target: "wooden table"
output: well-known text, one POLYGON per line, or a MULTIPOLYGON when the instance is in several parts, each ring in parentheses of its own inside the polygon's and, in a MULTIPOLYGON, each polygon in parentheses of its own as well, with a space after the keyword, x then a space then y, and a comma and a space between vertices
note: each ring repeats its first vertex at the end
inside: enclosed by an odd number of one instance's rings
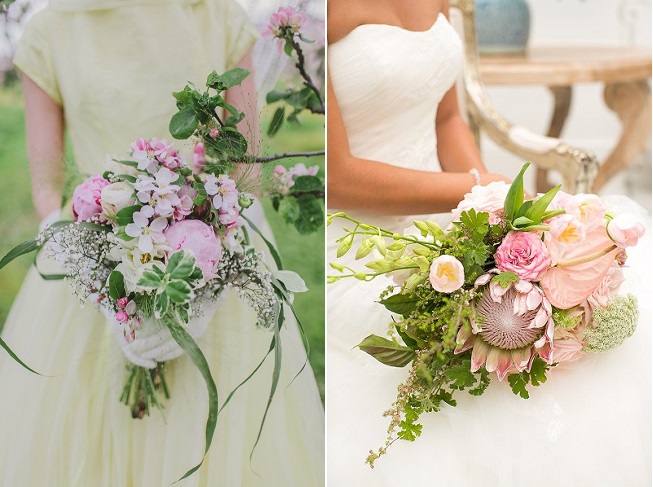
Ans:
MULTIPOLYGON (((606 104, 621 119, 622 129, 618 142, 607 158, 601 164, 593 189, 596 193, 614 175, 630 166, 640 153, 647 147, 651 132, 651 89, 647 80, 651 78, 651 50, 642 48, 616 47, 580 47, 561 46, 551 47, 530 48, 525 55, 481 56, 479 68, 482 79, 486 85, 526 85, 535 84, 546 85, 555 97, 555 106, 547 136, 559 137, 568 114, 571 102, 573 85, 588 82, 604 82, 604 97, 606 104)), ((538 170, 537 189, 541 193, 549 187, 546 177, 546 170, 538 170)))

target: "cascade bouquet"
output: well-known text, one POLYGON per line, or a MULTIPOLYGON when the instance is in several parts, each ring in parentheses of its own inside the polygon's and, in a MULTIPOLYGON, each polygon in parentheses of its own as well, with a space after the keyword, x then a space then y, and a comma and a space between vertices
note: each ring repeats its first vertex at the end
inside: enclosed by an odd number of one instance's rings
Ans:
MULTIPOLYGON (((74 295, 97 306, 106 317, 128 361, 125 384, 120 400, 130 407, 133 418, 144 418, 153 406, 161 409, 169 395, 165 374, 169 361, 186 353, 205 379, 209 398, 205 452, 210 448, 219 413, 227 404, 235 392, 253 376, 273 351, 274 363, 271 388, 259 431, 259 438, 280 377, 281 363, 280 334, 287 308, 296 316, 292 303, 292 293, 307 291, 302 279, 293 272, 284 270, 277 250, 245 215, 257 192, 271 198, 276 209, 303 234, 314 232, 323 224, 324 181, 317 176, 318 166, 277 167, 266 186, 253 166, 287 157, 321 155, 323 151, 262 157, 252 156, 247 139, 237 127, 246 115, 227 102, 222 92, 240 84, 251 73, 236 67, 222 74, 213 71, 207 78, 204 92, 190 84, 174 94, 178 110, 170 120, 169 131, 175 139, 190 139, 190 165, 175 145, 158 138, 136 138, 126 160, 115 160, 105 173, 91 176, 73 190, 71 205, 73 221, 57 221, 45 227, 38 236, 14 248, 0 262, 0 269, 19 256, 43 249, 60 265, 61 274, 40 274, 46 279, 66 279, 74 295), (209 366, 197 342, 211 325, 211 319, 227 290, 231 290, 257 314, 256 326, 270 331, 270 348, 254 371, 243 371, 244 381, 220 404, 209 366), (260 235, 276 265, 268 266, 261 251, 254 247, 251 231, 260 235), (281 210, 290 206, 288 218, 281 210)), ((293 31, 284 30, 279 35, 297 45, 298 28, 293 31)), ((20 364, 33 372, 0 338, 0 345, 20 364)), ((200 467, 203 460, 181 478, 186 478, 200 467)))
POLYGON ((331 266, 342 273, 329 278, 330 282, 352 277, 366 282, 384 274, 395 280, 382 294, 380 303, 393 313, 389 339, 371 334, 357 346, 387 366, 402 367, 411 364, 407 381, 399 386, 397 399, 385 414, 390 418, 389 435, 384 446, 371 452, 366 461, 371 465, 398 439, 414 441, 421 433, 420 414, 440 410, 442 403, 456 406, 455 392, 464 390, 473 395, 482 395, 490 383, 490 373, 508 382, 513 392, 525 399, 529 398, 528 386, 539 386, 558 364, 617 347, 634 332, 639 312, 634 295, 618 295, 627 247, 635 245, 644 232, 643 225, 628 214, 611 215, 599 197, 591 194, 566 195, 559 186, 533 199, 524 200, 523 177, 527 163, 510 186, 502 182, 474 187, 452 213, 452 222, 446 230, 432 221, 418 221, 402 235, 355 220, 342 212, 328 217, 348 219, 354 226, 339 241, 338 257, 348 253, 359 236, 356 259, 373 256, 364 272, 332 262, 331 266))

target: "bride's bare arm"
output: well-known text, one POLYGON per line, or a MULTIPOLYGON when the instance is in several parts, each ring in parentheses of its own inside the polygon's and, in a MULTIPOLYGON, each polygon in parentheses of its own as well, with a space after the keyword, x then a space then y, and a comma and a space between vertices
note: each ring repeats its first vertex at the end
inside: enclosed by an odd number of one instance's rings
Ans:
POLYGON ((436 119, 436 130, 438 145, 438 158, 443 170, 448 172, 465 171, 475 168, 482 173, 487 172, 481 160, 481 156, 472 134, 461 115, 458 106, 456 88, 454 85, 445 95, 438 107, 436 119))
MULTIPOLYGON (((450 211, 474 185, 475 179, 468 171, 469 167, 438 173, 401 168, 380 162, 357 158, 351 154, 347 135, 335 94, 329 76, 328 83, 328 117, 327 121, 328 147, 328 207, 346 210, 354 209, 386 214, 423 214, 450 211)), ((501 176, 484 172, 481 176, 482 184, 505 179, 501 176)))
POLYGON ((28 77, 23 74, 22 81, 24 95, 28 154, 34 206, 38 215, 42 219, 61 208, 65 174, 64 155, 64 123, 63 108, 57 104, 37 85, 28 77))

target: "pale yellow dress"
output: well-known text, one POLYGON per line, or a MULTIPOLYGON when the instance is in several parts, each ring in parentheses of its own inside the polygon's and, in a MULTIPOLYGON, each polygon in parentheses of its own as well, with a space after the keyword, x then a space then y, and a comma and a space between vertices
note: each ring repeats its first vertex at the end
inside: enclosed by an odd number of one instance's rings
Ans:
MULTIPOLYGON (((39 377, 25 371, 4 353, 0 354, 0 485, 13 487, 60 486, 152 487, 170 485, 201 459, 204 448, 204 431, 208 408, 206 386, 195 366, 185 357, 176 360, 167 375, 172 395, 162 414, 155 410, 141 421, 132 419, 129 409, 119 402, 125 371, 125 360, 101 314, 91 304, 82 308, 63 282, 45 282, 31 269, 9 316, 2 336, 23 360, 52 378, 39 377)), ((80 171, 90 174, 102 172, 106 157, 124 155, 135 137, 166 137, 169 118, 176 110, 171 92, 180 90, 189 80, 201 87, 210 70, 222 71, 236 64, 257 36, 246 15, 233 0, 119 0, 52 0, 46 9, 29 21, 13 62, 64 108, 67 127, 80 171)), ((203 467, 180 486, 321 486, 324 480, 324 413, 310 366, 288 387, 306 358, 295 322, 289 321, 282 333, 283 365, 281 380, 259 444, 249 461, 269 392, 272 360, 235 397, 220 415, 214 441, 203 467)), ((253 313, 232 295, 223 301, 206 335, 199 341, 216 381, 221 400, 250 373, 269 348, 270 333, 255 329, 253 313)))

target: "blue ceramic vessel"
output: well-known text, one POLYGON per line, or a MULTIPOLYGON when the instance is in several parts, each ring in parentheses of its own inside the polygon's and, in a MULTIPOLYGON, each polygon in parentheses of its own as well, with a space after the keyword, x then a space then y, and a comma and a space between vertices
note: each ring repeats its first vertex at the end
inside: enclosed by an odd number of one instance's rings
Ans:
POLYGON ((530 27, 530 11, 527 3, 523 0, 476 0, 476 17, 477 37, 480 53, 485 54, 519 54, 525 52, 528 42, 530 27))

